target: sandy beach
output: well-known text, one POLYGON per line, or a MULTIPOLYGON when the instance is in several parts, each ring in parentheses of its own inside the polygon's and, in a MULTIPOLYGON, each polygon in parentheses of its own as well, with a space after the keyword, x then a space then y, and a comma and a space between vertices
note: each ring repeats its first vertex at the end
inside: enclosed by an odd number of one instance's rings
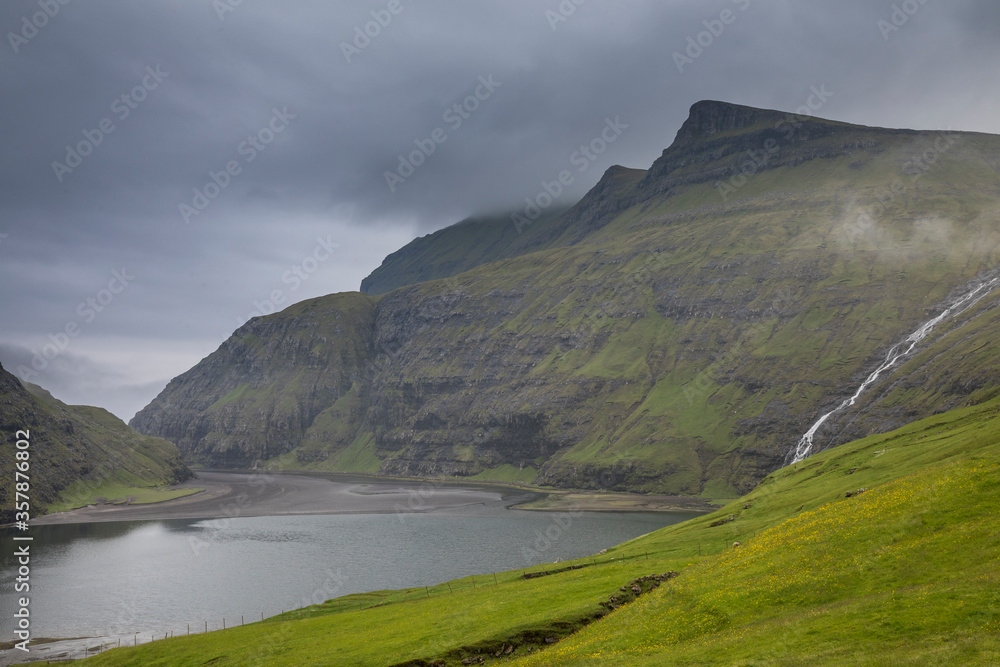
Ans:
POLYGON ((173 488, 202 489, 194 494, 159 503, 126 505, 114 504, 93 505, 75 510, 38 517, 32 520, 32 525, 42 525, 142 520, 195 519, 312 514, 425 512, 485 503, 510 503, 513 509, 548 511, 709 511, 717 508, 698 497, 537 490, 520 488, 450 482, 385 479, 345 475, 293 473, 264 473, 199 471, 198 477, 173 488))
MULTIPOLYGON (((503 489, 413 481, 384 480, 346 476, 326 476, 285 473, 260 473, 200 471, 198 477, 174 488, 203 489, 191 495, 160 503, 127 505, 93 505, 75 510, 43 516, 32 520, 32 525, 43 525, 119 521, 267 516, 301 514, 424 512, 475 504, 502 502, 507 494, 503 489)), ((510 494, 525 500, 530 493, 511 490, 510 494)))

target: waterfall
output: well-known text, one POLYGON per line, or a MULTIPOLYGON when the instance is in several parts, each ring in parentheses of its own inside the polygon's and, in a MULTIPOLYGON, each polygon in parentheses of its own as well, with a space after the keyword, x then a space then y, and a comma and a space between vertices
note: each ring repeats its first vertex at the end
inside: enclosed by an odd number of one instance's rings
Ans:
POLYGON ((915 331, 891 348, 882 364, 866 378, 851 397, 843 401, 839 406, 820 417, 789 452, 786 457, 786 465, 798 463, 813 453, 815 433, 833 415, 855 404, 864 391, 874 383, 882 373, 896 365, 900 360, 910 354, 913 350, 937 325, 962 313, 977 303, 1000 284, 1000 277, 978 282, 972 289, 957 298, 938 316, 924 323, 915 331))

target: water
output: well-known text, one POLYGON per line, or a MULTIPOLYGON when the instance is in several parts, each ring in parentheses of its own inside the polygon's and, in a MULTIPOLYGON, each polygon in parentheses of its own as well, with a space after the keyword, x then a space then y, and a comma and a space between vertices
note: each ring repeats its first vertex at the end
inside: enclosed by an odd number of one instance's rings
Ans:
MULTIPOLYGON (((604 548, 694 516, 690 513, 581 513, 570 517, 548 513, 509 510, 498 492, 495 501, 416 514, 396 513, 249 517, 221 520, 190 519, 36 526, 31 529, 31 613, 33 637, 99 637, 131 643, 135 632, 147 641, 171 632, 202 631, 220 628, 224 617, 231 626, 244 616, 247 622, 351 593, 429 585, 464 576, 489 573, 594 554, 604 548)), ((7 552, 3 561, 2 640, 13 638, 11 613, 18 595, 13 592, 15 565, 7 552)), ((34 658, 42 647, 32 648, 34 658)), ((7 533, 3 543, 12 544, 7 533)))
POLYGON ((786 458, 786 464, 798 463, 813 453, 815 433, 833 415, 855 404, 864 391, 876 381, 882 373, 896 365, 899 361, 910 354, 918 343, 931 333, 937 325, 964 312, 977 303, 1000 284, 1000 277, 976 283, 973 288, 953 301, 940 315, 924 323, 915 331, 890 349, 884 361, 874 372, 869 375, 852 396, 844 401, 836 408, 820 417, 789 452, 786 458))

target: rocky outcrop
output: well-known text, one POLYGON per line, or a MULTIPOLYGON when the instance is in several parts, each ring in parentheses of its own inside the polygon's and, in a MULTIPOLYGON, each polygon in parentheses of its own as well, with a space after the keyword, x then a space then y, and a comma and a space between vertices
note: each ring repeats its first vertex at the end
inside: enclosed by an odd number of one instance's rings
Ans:
POLYGON ((647 195, 672 191, 680 187, 703 183, 723 183, 783 167, 792 168, 816 159, 833 159, 857 154, 871 156, 882 152, 885 139, 918 134, 911 131, 861 127, 772 110, 765 110, 713 101, 701 101, 692 106, 689 117, 677 134, 674 142, 651 167, 639 186, 639 190, 647 195))

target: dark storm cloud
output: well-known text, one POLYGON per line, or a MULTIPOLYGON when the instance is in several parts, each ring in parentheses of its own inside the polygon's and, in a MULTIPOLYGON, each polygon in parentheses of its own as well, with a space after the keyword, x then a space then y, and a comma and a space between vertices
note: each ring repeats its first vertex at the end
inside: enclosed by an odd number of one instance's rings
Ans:
POLYGON ((572 153, 599 135, 609 118, 628 129, 579 175, 565 201, 581 196, 612 163, 646 168, 670 142, 692 103, 705 98, 793 110, 805 104, 815 85, 831 92, 818 114, 865 124, 1000 131, 996 118, 998 9, 994 2, 723 0, 682 2, 537 0, 456 3, 437 0, 386 2, 250 1, 159 2, 18 0, 0 6, 0 65, 6 94, 0 109, 0 259, 1 361, 10 366, 76 320, 81 332, 36 382, 61 389, 69 400, 107 404, 126 418, 170 378, 215 348, 242 320, 266 309, 278 289, 286 302, 353 288, 384 256, 410 239, 479 211, 512 209, 568 166, 572 153), (88 323, 79 310, 124 269, 135 279, 88 323), (448 138, 391 190, 385 176, 434 136, 448 138), (322 245, 337 244, 307 281, 286 281, 287 272, 322 245), (88 155, 66 155, 81 145, 88 155))

